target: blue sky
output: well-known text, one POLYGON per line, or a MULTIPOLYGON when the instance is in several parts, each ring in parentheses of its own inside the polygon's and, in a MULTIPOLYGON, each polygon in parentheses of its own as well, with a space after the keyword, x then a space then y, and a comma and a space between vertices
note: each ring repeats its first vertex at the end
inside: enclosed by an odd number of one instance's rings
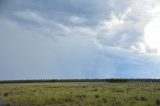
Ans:
POLYGON ((160 78, 160 4, 159 0, 82 0, 33 0, 0 0, 0 80, 25 79, 44 79, 89 78, 160 78))

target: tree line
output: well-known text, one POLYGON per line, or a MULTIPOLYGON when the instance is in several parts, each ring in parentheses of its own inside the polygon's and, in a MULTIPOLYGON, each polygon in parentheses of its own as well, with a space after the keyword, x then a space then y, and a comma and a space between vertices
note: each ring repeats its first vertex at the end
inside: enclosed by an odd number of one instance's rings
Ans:
POLYGON ((116 82, 114 83, 119 82, 160 82, 160 79, 121 79, 123 78, 119 79, 118 78, 116 79, 112 78, 110 79, 46 79, 32 80, 1 80, 0 83, 37 83, 52 82, 111 82, 113 83, 116 82))

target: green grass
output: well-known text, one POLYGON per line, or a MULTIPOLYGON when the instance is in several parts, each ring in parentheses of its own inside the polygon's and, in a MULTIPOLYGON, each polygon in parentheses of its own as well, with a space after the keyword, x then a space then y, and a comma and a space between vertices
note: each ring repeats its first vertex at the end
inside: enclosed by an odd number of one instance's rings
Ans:
POLYGON ((95 83, 90 82, 76 83, 78 82, 70 83, 72 82, 66 83, 42 83, 20 84, 0 84, 0 99, 4 101, 9 106, 160 106, 160 83, 107 83, 93 82, 95 83))

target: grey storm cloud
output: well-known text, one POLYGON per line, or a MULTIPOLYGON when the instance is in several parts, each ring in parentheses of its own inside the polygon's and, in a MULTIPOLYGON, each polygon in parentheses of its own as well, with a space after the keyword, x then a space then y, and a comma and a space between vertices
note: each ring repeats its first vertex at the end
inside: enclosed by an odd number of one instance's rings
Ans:
POLYGON ((89 0, 85 1, 79 0, 40 0, 36 1, 28 0, 1 0, 0 3, 0 65, 0 79, 25 79, 58 78, 100 78, 123 77, 141 77, 138 73, 142 73, 142 77, 154 77, 159 78, 158 74, 153 74, 156 72, 160 73, 160 67, 158 67, 159 62, 159 56, 151 54, 157 54, 157 49, 150 47, 145 41, 144 37, 146 33, 144 30, 153 17, 150 14, 150 10, 154 10, 153 6, 146 0, 137 1, 139 0, 125 0, 121 1, 117 0, 89 0), (149 71, 153 69, 155 71, 149 71))
MULTIPOLYGON (((108 0, 110 1, 101 0, 100 2, 96 0, 82 1, 71 1, 73 0, 65 1, 62 2, 58 0, 56 1, 48 1, 44 2, 43 0, 43 4, 42 6, 42 1, 35 2, 27 1, 23 2, 17 1, 13 7, 13 9, 18 10, 14 12, 13 13, 13 17, 16 19, 22 20, 22 24, 27 24, 30 22, 29 26, 30 25, 39 30, 43 29, 44 31, 49 33, 48 35, 50 36, 50 32, 55 33, 54 36, 57 34, 57 35, 62 36, 71 34, 75 33, 71 33, 67 34, 63 32, 69 31, 68 32, 72 29, 73 29, 80 33, 85 30, 91 32, 95 34, 97 41, 103 45, 107 45, 113 46, 120 45, 120 46, 128 49, 129 48, 137 44, 137 42, 141 41, 144 32, 143 31, 144 26, 148 23, 147 18, 141 17, 141 14, 146 12, 144 11, 149 8, 147 6, 143 9, 142 9, 136 6, 135 2, 131 1, 126 1, 122 2, 115 0, 108 0), (19 11, 21 9, 18 8, 22 8, 23 6, 23 10, 19 11), (51 26, 49 27, 45 28, 47 27, 45 26, 51 26), (116 5, 118 4, 119 6, 116 5)), ((139 2, 140 4, 138 5, 142 6, 146 2, 139 2)), ((6 6, 6 10, 8 9, 9 11, 9 7, 7 8, 6 6)), ((10 10, 12 9, 11 7, 10 10)))

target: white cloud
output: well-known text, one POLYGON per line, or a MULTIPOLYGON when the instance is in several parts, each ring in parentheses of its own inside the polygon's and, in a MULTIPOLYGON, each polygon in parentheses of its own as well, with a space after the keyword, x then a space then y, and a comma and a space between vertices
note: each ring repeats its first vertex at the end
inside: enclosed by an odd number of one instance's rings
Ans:
POLYGON ((149 2, 153 3, 152 4, 152 7, 150 11, 151 18, 148 23, 145 27, 144 30, 144 40, 147 45, 148 46, 152 49, 154 49, 157 51, 153 53, 160 55, 160 29, 159 31, 160 25, 160 2, 156 1, 158 0, 154 0, 149 2))
POLYGON ((106 46, 116 47, 120 47, 124 49, 132 51, 136 51, 137 53, 154 54, 159 54, 160 50, 160 39, 159 35, 160 33, 158 28, 160 27, 160 17, 160 3, 156 1, 148 1, 144 0, 140 1, 136 0, 134 1, 130 1, 129 5, 126 6, 126 10, 121 12, 114 11, 111 13, 111 17, 110 19, 102 20, 96 28, 96 32, 95 43, 101 48, 105 47, 106 46))

